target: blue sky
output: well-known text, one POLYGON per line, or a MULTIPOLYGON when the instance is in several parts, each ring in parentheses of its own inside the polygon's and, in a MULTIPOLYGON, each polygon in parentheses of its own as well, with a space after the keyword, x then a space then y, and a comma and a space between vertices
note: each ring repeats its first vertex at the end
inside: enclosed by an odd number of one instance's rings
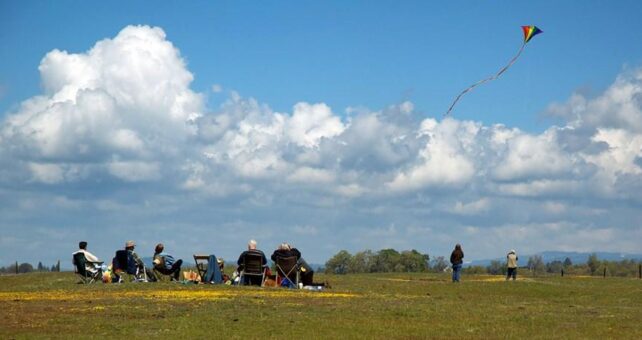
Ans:
POLYGON ((640 106, 638 90, 642 54, 639 1, 440 2, 426 1, 296 1, 120 2, 40 1, 32 3, 0 1, 0 161, 0 198, 6 202, 0 220, 0 265, 12 262, 15 255, 30 261, 64 259, 79 237, 89 238, 101 257, 109 257, 113 249, 131 237, 151 249, 159 240, 170 244, 180 256, 190 256, 192 247, 234 258, 251 236, 267 243, 266 251, 287 237, 315 262, 322 262, 340 249, 414 248, 433 254, 447 254, 454 242, 463 241, 470 258, 498 257, 494 249, 641 251, 623 235, 640 235, 639 194, 630 191, 642 184, 638 128, 640 106), (441 116, 463 88, 498 71, 518 50, 522 40, 521 25, 535 24, 545 32, 531 41, 519 60, 499 79, 479 87, 463 97, 447 121, 441 116), (209 246, 194 234, 226 234, 223 244, 209 246), (60 244, 35 253, 52 237, 60 244), (153 93, 154 84, 172 84, 153 93), (131 50, 146 57, 132 58, 131 50))
MULTIPOLYGON (((477 80, 494 73, 516 53, 522 38, 521 25, 537 24, 546 33, 533 40, 518 63, 499 81, 477 89, 461 102, 455 113, 458 117, 492 123, 500 122, 527 130, 537 130, 547 126, 539 115, 551 101, 562 101, 575 90, 601 91, 625 67, 634 67, 642 62, 639 23, 642 6, 638 1, 605 2, 601 1, 492 1, 488 2, 456 1, 447 2, 411 1, 400 3, 396 1, 312 1, 290 2, 211 1, 150 3, 143 1, 109 3, 72 1, 52 2, 40 1, 35 4, 2 2, 0 36, 3 47, 1 54, 0 79, 5 89, 0 108, 3 112, 38 91, 39 78, 36 66, 45 53, 55 48, 75 52, 83 52, 97 40, 112 36, 127 24, 143 24, 162 27, 172 42, 179 47, 195 77, 192 88, 204 92, 214 83, 254 97, 280 111, 289 110, 297 101, 326 102, 338 112, 349 106, 364 106, 375 109, 409 99, 427 116, 438 117, 446 110, 455 94, 477 80)), ((213 95, 210 101, 215 104, 221 99, 213 95)))

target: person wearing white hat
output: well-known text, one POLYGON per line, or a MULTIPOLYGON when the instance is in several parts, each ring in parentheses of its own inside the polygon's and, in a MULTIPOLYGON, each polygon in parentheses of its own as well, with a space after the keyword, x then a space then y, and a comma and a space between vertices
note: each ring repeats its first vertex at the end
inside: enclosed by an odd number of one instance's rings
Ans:
POLYGON ((130 240, 126 242, 125 249, 126 250, 130 253, 136 264, 138 268, 142 271, 144 268, 144 264, 141 258, 136 254, 134 250, 136 245, 135 246, 135 242, 130 240))
POLYGON ((514 249, 511 249, 507 255, 507 275, 506 279, 507 281, 512 277, 512 281, 516 280, 517 268, 517 264, 518 258, 514 249))

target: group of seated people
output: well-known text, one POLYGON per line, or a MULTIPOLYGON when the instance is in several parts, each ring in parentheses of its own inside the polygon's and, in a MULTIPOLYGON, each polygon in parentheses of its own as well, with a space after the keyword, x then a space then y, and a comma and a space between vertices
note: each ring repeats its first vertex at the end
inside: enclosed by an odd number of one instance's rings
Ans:
POLYGON ((169 275, 171 280, 178 281, 180 274, 182 263, 182 259, 175 260, 173 256, 164 252, 164 245, 160 243, 156 245, 153 260, 153 269, 147 268, 141 258, 135 251, 136 245, 134 241, 127 241, 124 249, 117 251, 108 270, 109 272, 108 277, 103 278, 102 266, 103 262, 99 261, 98 258, 87 250, 87 242, 82 240, 79 244, 79 250, 73 253, 73 264, 78 272, 82 271, 77 268, 84 261, 84 271, 88 277, 100 278, 109 283, 113 278, 117 281, 121 280, 120 276, 124 274, 134 275, 137 280, 148 281, 158 281, 161 275, 169 275), (78 255, 80 254, 84 255, 84 260, 78 255))
MULTIPOLYGON (((271 254, 271 260, 278 264, 278 259, 296 258, 296 265, 295 271, 286 272, 281 272, 280 276, 288 278, 289 283, 293 281, 297 270, 300 277, 300 282, 302 286, 324 286, 324 283, 314 283, 313 280, 314 271, 302 257, 299 250, 285 242, 280 244, 276 250, 271 254)), ((241 253, 237 262, 238 267, 237 272, 244 271, 244 265, 248 256, 260 256, 262 265, 265 271, 265 277, 269 278, 274 277, 279 277, 279 275, 272 275, 270 267, 268 265, 266 257, 262 251, 257 249, 257 242, 251 239, 248 243, 248 250, 241 253)), ((248 276, 243 278, 242 284, 250 284, 261 285, 261 277, 253 276, 248 276)), ((283 271, 277 265, 277 271, 283 271)), ((281 282, 276 283, 281 284, 281 282)))
MULTIPOLYGON (((134 241, 126 241, 124 249, 116 251, 116 255, 113 259, 111 265, 108 269, 109 273, 102 273, 102 264, 97 257, 88 251, 86 241, 80 241, 79 250, 73 253, 73 263, 79 273, 78 266, 83 266, 80 261, 84 262, 84 269, 90 276, 103 279, 103 274, 109 277, 108 281, 120 282, 123 274, 134 274, 137 280, 148 281, 158 281, 162 275, 169 276, 171 280, 178 281, 180 277, 181 267, 183 263, 182 259, 177 260, 171 255, 165 252, 164 245, 160 243, 156 245, 153 257, 153 271, 146 267, 143 261, 135 251, 136 245, 134 241)), ((295 279, 291 273, 298 273, 299 282, 304 286, 322 286, 325 284, 313 283, 314 271, 301 256, 301 252, 287 243, 281 243, 271 256, 272 261, 278 264, 280 259, 286 259, 295 260, 295 270, 285 273, 280 271, 280 275, 273 275, 265 255, 261 250, 257 249, 257 244, 256 240, 249 240, 247 250, 241 253, 237 261, 238 267, 233 276, 238 284, 262 285, 268 279, 287 278, 290 283, 294 283, 295 279), (249 257, 260 259, 259 270, 263 275, 244 275, 246 270, 245 266, 249 257)), ((217 264, 222 273, 222 260, 218 259, 217 264)), ((229 279, 226 274, 223 279, 229 279)), ((277 271, 282 270, 278 265, 277 271)))

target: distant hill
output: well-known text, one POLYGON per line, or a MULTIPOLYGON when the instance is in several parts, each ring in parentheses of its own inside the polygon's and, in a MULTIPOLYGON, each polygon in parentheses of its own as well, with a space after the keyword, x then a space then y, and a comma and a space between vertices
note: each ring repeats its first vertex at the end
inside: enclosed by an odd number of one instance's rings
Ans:
MULTIPOLYGON (((540 255, 545 263, 551 262, 556 260, 563 261, 568 257, 572 262, 573 264, 586 263, 589 256, 594 252, 575 252, 553 251, 546 251, 538 253, 526 255, 518 254, 520 261, 520 265, 525 265, 527 262, 529 257, 533 255, 540 255)), ((625 259, 642 260, 642 254, 615 253, 611 252, 595 252, 599 260, 620 261, 625 259)), ((492 260, 505 261, 505 257, 500 258, 477 260, 464 264, 465 267, 470 266, 489 266, 492 260)))

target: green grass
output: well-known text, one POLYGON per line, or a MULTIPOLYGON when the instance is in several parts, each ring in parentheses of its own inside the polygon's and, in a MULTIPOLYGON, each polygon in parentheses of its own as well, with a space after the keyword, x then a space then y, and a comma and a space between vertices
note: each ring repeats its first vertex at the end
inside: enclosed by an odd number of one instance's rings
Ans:
POLYGON ((461 284, 451 284, 446 274, 373 274, 334 276, 318 275, 317 280, 328 280, 333 286, 323 293, 275 288, 260 288, 178 284, 170 282, 78 285, 72 273, 39 273, 13 276, 0 276, 0 338, 70 338, 93 334, 97 337, 112 336, 192 338, 341 338, 635 338, 642 338, 642 280, 626 278, 521 277, 517 282, 503 282, 500 277, 480 275, 463 277, 461 284))

